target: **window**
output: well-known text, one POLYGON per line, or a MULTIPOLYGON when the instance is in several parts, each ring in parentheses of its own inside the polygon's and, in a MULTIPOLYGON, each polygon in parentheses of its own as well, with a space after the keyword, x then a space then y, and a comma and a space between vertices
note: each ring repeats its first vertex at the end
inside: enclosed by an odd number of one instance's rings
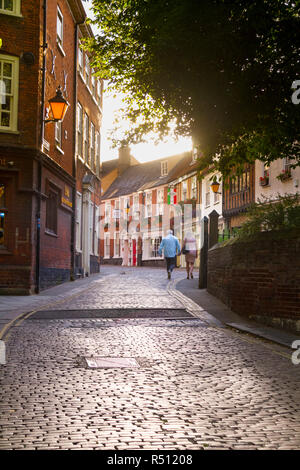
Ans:
POLYGON ((109 258, 110 256, 110 236, 109 234, 105 234, 104 245, 104 256, 105 258, 109 258))
POLYGON ((135 220, 138 220, 139 218, 139 196, 138 194, 133 196, 133 216, 135 220))
POLYGON ((146 217, 151 217, 152 215, 152 191, 146 193, 146 217))
POLYGON ((166 160, 165 162, 161 162, 161 176, 166 176, 168 173, 168 163, 166 160))
POLYGON ((81 48, 80 47, 79 45, 78 50, 78 68, 79 72, 83 75, 83 52, 81 48))
POLYGON ((115 220, 120 219, 120 203, 119 199, 116 199, 115 202, 114 206, 113 217, 115 220))
POLYGON ((86 53, 85 58, 85 80, 88 87, 89 87, 90 81, 90 67, 89 58, 86 53))
POLYGON ((0 130, 17 131, 18 100, 18 87, 19 63, 18 59, 5 55, 0 55, 0 130))
POLYGON ((119 232, 115 232, 114 243, 114 257, 120 257, 120 237, 119 232))
POLYGON ((84 118, 84 158, 87 163, 90 164, 89 145, 89 118, 87 114, 88 113, 85 113, 84 118))
POLYGON ((77 152, 78 156, 82 157, 83 145, 83 111, 82 107, 78 102, 77 107, 77 152))
POLYGON ((214 204, 215 204, 219 203, 220 199, 220 195, 218 191, 217 193, 214 193, 214 204))
POLYGON ((82 250, 81 239, 82 216, 82 195, 79 193, 77 193, 76 200, 76 251, 78 252, 82 250))
POLYGON ((97 101, 99 106, 101 106, 101 102, 102 90, 102 84, 100 80, 98 78, 97 81, 97 101))
POLYGON ((57 234, 57 216, 59 196, 58 190, 52 187, 49 187, 47 196, 48 196, 46 203, 46 230, 52 233, 57 234))
POLYGON ((0 182, 0 248, 4 247, 6 235, 5 229, 6 215, 6 187, 4 183, 0 182))
POLYGON ((111 212, 111 204, 109 203, 105 203, 105 223, 109 223, 110 222, 111 212))
POLYGON ((161 215, 163 214, 164 196, 164 191, 163 189, 159 189, 157 192, 157 215, 161 215))
POLYGON ((232 194, 248 190, 250 186, 250 168, 247 168, 241 175, 237 175, 233 177, 230 181, 230 194, 232 194))
POLYGON ((196 199, 197 199, 197 177, 195 176, 193 176, 191 180, 191 198, 196 199))
POLYGON ((101 137, 100 132, 96 132, 96 150, 95 165, 95 169, 97 173, 99 173, 100 165, 100 155, 101 141, 101 137))
POLYGON ((94 171, 96 170, 96 166, 95 151, 95 127, 93 123, 91 123, 91 139, 90 150, 90 154, 91 166, 94 171))
POLYGON ((60 121, 56 122, 55 123, 55 140, 56 146, 58 146, 61 150, 62 146, 62 122, 60 121))
POLYGON ((0 13, 8 14, 13 15, 19 15, 20 17, 20 0, 0 0, 0 13))
POLYGON ((284 171, 289 172, 291 171, 292 159, 288 157, 287 157, 283 159, 284 167, 284 171))
POLYGON ((187 181, 183 181, 182 184, 182 201, 185 201, 187 198, 187 192, 188 190, 187 181))
POLYGON ((151 257, 160 257, 158 253, 159 248, 162 240, 162 237, 157 237, 153 239, 151 239, 151 257))
POLYGON ((57 7, 57 41, 58 45, 63 46, 63 16, 61 11, 59 7, 57 7))
POLYGON ((95 72, 93 68, 92 70, 91 82, 92 92, 93 96, 96 97, 96 79, 94 75, 92 74, 95 72))

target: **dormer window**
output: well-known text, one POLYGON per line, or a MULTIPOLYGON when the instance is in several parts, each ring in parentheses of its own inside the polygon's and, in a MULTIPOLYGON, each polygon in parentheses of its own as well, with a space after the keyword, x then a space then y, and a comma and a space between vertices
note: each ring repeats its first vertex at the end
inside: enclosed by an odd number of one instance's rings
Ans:
POLYGON ((168 173, 168 163, 166 160, 165 162, 161 162, 161 176, 166 176, 168 173))

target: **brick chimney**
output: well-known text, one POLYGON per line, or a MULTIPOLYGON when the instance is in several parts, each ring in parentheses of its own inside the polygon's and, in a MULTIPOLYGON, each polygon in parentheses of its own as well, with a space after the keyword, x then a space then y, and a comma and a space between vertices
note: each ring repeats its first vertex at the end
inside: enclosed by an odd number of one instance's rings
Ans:
POLYGON ((121 146, 119 149, 119 157, 118 170, 118 174, 119 176, 123 174, 124 173, 126 169, 130 167, 132 163, 132 158, 130 154, 130 147, 128 146, 121 146))

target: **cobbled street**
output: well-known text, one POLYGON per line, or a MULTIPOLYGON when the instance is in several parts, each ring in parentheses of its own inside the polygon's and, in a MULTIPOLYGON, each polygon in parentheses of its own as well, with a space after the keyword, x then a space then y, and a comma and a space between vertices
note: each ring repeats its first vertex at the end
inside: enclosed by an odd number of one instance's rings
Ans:
POLYGON ((0 449, 7 449, 197 449, 300 449, 300 366, 293 365, 287 351, 213 323, 205 312, 176 290, 175 282, 185 278, 184 271, 176 270, 173 281, 168 282, 164 269, 103 267, 101 275, 79 294, 44 308, 45 313, 37 312, 12 327, 6 340, 7 364, 0 367, 1 386, 0 391, 0 449), (90 368, 86 358, 134 358, 133 367, 90 368))

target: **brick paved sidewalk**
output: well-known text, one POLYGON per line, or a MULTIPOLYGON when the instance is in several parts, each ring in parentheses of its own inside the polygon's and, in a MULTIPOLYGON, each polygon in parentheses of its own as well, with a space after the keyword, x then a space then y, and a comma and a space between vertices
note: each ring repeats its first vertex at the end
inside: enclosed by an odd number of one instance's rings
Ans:
MULTIPOLYGON (((205 312, 179 295, 174 296, 163 270, 137 269, 119 269, 103 280, 94 280, 89 289, 77 296, 64 301, 60 308, 64 310, 128 308, 188 309, 193 315, 184 319, 144 318, 64 318, 63 310, 60 318, 34 319, 34 315, 10 330, 7 340, 8 356, 7 366, 0 366, 0 449, 263 449, 300 448, 299 402, 300 366, 294 366, 285 350, 272 349, 260 341, 236 334, 220 325, 212 323, 205 312), (94 356, 133 358, 139 367, 90 369, 84 358, 94 356)), ((174 277, 180 279, 184 274, 177 270, 174 277)), ((58 311, 58 306, 46 310, 58 311)))

